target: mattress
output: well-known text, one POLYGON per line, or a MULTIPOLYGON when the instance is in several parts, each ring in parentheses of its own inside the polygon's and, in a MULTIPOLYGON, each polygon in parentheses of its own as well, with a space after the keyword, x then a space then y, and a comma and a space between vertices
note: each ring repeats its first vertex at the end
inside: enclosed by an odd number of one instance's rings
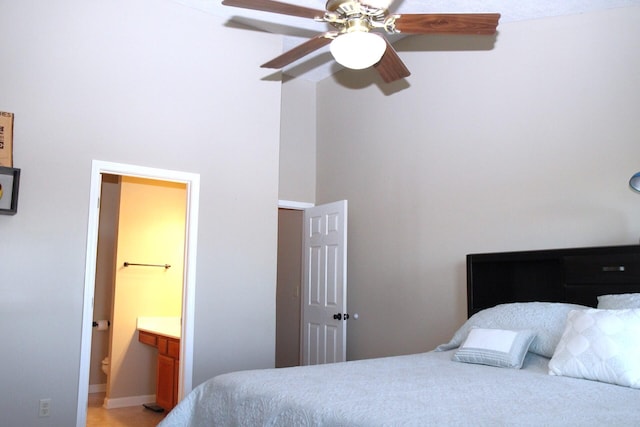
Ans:
POLYGON ((640 426, 640 390, 591 380, 549 375, 548 370, 549 358, 528 352, 521 369, 510 369, 452 361, 453 350, 314 366, 244 371, 217 376, 199 385, 162 421, 160 427, 181 426, 425 426, 433 425, 474 426, 516 425, 521 426, 640 426))

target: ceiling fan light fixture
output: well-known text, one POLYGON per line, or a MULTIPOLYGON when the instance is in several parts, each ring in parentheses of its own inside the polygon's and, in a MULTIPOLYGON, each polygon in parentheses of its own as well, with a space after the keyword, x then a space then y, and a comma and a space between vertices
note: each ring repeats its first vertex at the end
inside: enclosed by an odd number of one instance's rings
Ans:
POLYGON ((340 35, 333 40, 330 45, 330 50, 335 60, 344 67, 357 70, 367 68, 379 62, 383 55, 387 47, 386 41, 380 36, 374 33, 359 31, 355 31, 340 35))

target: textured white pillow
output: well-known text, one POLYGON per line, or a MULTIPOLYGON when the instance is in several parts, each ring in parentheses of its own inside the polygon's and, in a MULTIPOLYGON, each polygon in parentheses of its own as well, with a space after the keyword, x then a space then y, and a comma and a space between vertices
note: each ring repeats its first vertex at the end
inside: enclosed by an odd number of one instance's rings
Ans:
POLYGON ((465 341, 459 348, 453 357, 454 361, 469 363, 480 364, 499 367, 520 369, 530 345, 535 337, 535 333, 529 330, 519 331, 496 329, 472 328, 469 333, 465 341))
POLYGON ((459 347, 464 341, 472 327, 514 330, 530 330, 537 334, 530 347, 529 351, 548 358, 552 356, 563 332, 568 312, 575 309, 585 309, 589 307, 573 304, 546 302, 529 302, 527 303, 512 303, 502 304, 480 311, 469 318, 456 332, 450 341, 437 347, 435 351, 445 351, 459 347))
POLYGON ((568 314, 566 327, 564 332, 553 356, 549 363, 549 374, 581 378, 636 388, 640 388, 640 309, 625 309, 609 310, 588 309, 584 310, 573 310, 568 314))
POLYGON ((640 308, 640 293, 628 293, 626 294, 615 294, 598 296, 598 309, 623 309, 640 308))

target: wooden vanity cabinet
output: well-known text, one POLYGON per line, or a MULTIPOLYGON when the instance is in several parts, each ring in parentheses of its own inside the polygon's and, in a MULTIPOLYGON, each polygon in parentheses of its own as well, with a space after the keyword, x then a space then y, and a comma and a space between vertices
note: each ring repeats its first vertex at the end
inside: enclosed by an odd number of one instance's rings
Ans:
POLYGON ((156 378, 156 404, 169 412, 178 403, 179 366, 180 340, 175 338, 165 336, 144 331, 139 331, 139 342, 156 347, 158 351, 156 378))
POLYGON ((159 354, 157 362, 156 393, 156 404, 168 411, 172 409, 176 404, 177 388, 177 382, 175 377, 175 373, 177 370, 177 361, 174 359, 165 355, 159 354))

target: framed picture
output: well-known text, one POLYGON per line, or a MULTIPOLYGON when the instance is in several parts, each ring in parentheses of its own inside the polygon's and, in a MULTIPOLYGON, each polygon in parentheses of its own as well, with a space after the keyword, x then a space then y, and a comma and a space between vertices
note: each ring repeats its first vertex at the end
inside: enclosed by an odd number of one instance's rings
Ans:
POLYGON ((0 111, 0 167, 13 167, 13 130, 14 114, 6 112, 0 111))
POLYGON ((5 167, 0 167, 0 214, 9 215, 13 215, 17 213, 18 197, 20 169, 5 167))

